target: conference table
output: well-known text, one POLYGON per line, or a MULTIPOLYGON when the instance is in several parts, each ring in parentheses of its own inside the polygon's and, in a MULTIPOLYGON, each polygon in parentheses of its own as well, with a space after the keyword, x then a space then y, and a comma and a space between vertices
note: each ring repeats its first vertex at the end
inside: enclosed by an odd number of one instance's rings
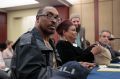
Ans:
POLYGON ((105 71, 96 71, 100 68, 98 67, 94 67, 96 68, 93 68, 87 78, 88 79, 120 79, 120 72, 117 72, 113 71, 115 72, 105 71))

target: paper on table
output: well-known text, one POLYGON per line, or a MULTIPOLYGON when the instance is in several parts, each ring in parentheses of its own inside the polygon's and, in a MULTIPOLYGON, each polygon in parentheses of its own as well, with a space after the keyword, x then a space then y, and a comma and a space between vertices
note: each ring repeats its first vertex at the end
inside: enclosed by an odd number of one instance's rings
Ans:
MULTIPOLYGON (((110 68, 105 65, 100 65, 98 70, 96 71, 105 72, 120 72, 120 68, 110 68)), ((118 65, 117 63, 115 66, 118 65)), ((113 64, 112 65, 113 67, 113 64)))
POLYGON ((120 68, 120 64, 111 64, 106 67, 110 68, 120 68))

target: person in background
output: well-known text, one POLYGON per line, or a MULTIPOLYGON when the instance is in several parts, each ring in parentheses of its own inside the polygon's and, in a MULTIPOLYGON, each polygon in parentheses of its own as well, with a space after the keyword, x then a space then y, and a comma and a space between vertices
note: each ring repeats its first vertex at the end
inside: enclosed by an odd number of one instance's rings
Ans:
POLYGON ((8 73, 5 71, 6 65, 5 67, 5 63, 1 55, 3 54, 0 52, 0 79, 9 79, 8 73))
POLYGON ((7 67, 6 66, 3 58, 3 50, 5 50, 6 46, 6 44, 5 43, 1 43, 0 46, 0 69, 3 70, 7 67))
POLYGON ((4 51, 3 49, 3 57, 4 59, 11 58, 12 58, 13 54, 13 48, 12 50, 13 41, 11 41, 7 40, 6 43, 7 47, 4 51))
POLYGON ((76 28, 74 24, 69 20, 64 20, 61 24, 60 23, 56 29, 57 33, 59 34, 61 38, 60 39, 56 45, 56 48, 59 54, 62 61, 62 65, 63 64, 70 61, 76 61, 81 62, 79 61, 89 62, 93 62, 94 60, 94 55, 98 54, 100 51, 99 51, 100 49, 98 48, 99 46, 94 47, 99 50, 98 51, 94 51, 90 52, 91 51, 87 52, 83 52, 83 51, 80 47, 75 44, 76 34, 77 36, 76 28))
POLYGON ((74 13, 74 14, 71 15, 70 19, 72 22, 76 27, 77 34, 76 43, 81 49, 85 49, 86 48, 86 44, 85 39, 86 41, 85 36, 85 28, 81 26, 81 23, 79 14, 74 13))
POLYGON ((37 13, 36 18, 35 26, 32 30, 25 33, 19 38, 13 46, 14 52, 15 52, 12 59, 13 59, 11 65, 11 79, 49 79, 52 75, 52 69, 56 68, 59 65, 60 59, 57 52, 56 51, 53 43, 50 37, 53 33, 54 34, 56 28, 57 22, 59 18, 59 14, 57 10, 53 7, 51 6, 47 6, 45 7, 41 7, 37 13))
POLYGON ((119 62, 120 62, 120 59, 117 57, 120 56, 120 52, 114 50, 111 45, 111 40, 109 39, 113 37, 110 36, 112 35, 110 31, 108 30, 102 30, 100 33, 99 40, 99 44, 104 47, 108 49, 110 51, 112 58, 112 62, 111 60, 112 63, 119 62))
POLYGON ((13 51, 12 47, 13 45, 13 41, 11 41, 7 40, 6 43, 7 48, 4 50, 3 49, 3 53, 2 53, 4 61, 5 61, 6 67, 10 68, 12 56, 13 56, 13 51))
POLYGON ((99 40, 100 41, 95 42, 95 43, 90 45, 84 52, 87 52, 92 51, 90 52, 95 51, 99 51, 97 50, 96 50, 95 45, 100 47, 101 49, 101 53, 100 53, 96 55, 94 55, 94 62, 98 65, 109 65, 110 64, 112 59, 113 59, 113 55, 112 55, 110 50, 108 49, 110 42, 109 38, 111 38, 111 34, 108 30, 104 30, 100 33, 99 40), (103 60, 104 60, 104 61, 103 62, 103 60))
POLYGON ((0 51, 0 79, 8 79, 9 77, 7 73, 6 71, 5 73, 5 70, 6 66, 2 55, 2 51, 0 51))
POLYGON ((6 67, 5 64, 4 60, 2 56, 2 52, 0 50, 0 69, 4 69, 6 67))

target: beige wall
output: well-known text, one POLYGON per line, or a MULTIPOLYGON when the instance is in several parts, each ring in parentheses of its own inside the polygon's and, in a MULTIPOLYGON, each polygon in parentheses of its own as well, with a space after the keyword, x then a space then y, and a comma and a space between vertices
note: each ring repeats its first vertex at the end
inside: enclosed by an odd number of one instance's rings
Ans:
POLYGON ((8 12, 8 21, 7 19, 8 25, 8 29, 7 27, 8 31, 8 35, 7 33, 8 37, 8 40, 16 41, 16 38, 17 40, 19 36, 25 32, 30 29, 34 26, 35 16, 38 9, 27 9, 29 10, 24 10, 14 11, 8 12))
POLYGON ((99 4, 99 29, 100 31, 104 29, 108 29, 108 30, 112 31, 112 23, 113 25, 112 21, 113 17, 112 14, 112 1, 110 0, 106 0, 108 1, 100 1, 99 4))
MULTIPOLYGON (((120 26, 119 28, 120 24, 120 0, 99 0, 99 32, 104 29, 110 30, 114 35, 116 37, 120 37, 120 26)), ((95 36, 94 32, 95 34, 94 25, 94 0, 80 0, 82 1, 78 4, 74 5, 70 8, 70 14, 74 13, 78 13, 80 14, 82 26, 85 27, 86 31, 86 38, 92 43, 94 43, 95 37, 93 36, 95 36)), ((117 40, 113 41, 114 48, 118 50, 120 49, 120 40, 117 40)))

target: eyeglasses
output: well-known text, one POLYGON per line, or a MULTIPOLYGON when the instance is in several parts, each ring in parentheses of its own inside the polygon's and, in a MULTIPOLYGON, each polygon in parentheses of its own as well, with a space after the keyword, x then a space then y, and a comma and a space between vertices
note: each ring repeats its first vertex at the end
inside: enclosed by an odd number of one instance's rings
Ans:
POLYGON ((81 21, 71 21, 74 23, 79 23, 81 21))
POLYGON ((49 12, 46 14, 39 14, 36 16, 47 16, 48 19, 53 20, 59 21, 59 19, 60 19, 58 15, 54 15, 53 13, 49 12))

